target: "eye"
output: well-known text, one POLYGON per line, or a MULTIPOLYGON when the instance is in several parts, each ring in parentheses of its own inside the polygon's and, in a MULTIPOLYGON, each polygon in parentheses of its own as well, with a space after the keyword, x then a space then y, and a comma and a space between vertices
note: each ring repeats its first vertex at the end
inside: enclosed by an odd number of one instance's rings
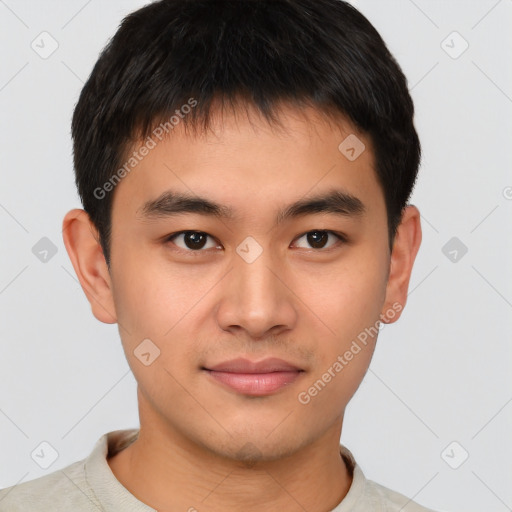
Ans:
MULTIPOLYGON (((206 252, 201 249, 210 249, 220 246, 214 242, 211 242, 209 248, 207 245, 207 239, 212 237, 205 232, 197 231, 181 231, 168 236, 165 240, 166 243, 170 242, 177 246, 180 252, 190 253, 206 252)), ((300 236, 297 240, 305 239, 306 243, 311 247, 298 247, 301 248, 312 248, 319 251, 324 250, 328 250, 334 246, 347 242, 347 238, 343 235, 329 230, 312 230, 300 236), (328 246, 329 237, 338 239, 328 246)))
POLYGON ((305 238, 307 244, 308 244, 314 249, 322 250, 323 249, 330 249, 334 245, 339 245, 341 243, 347 242, 346 236, 327 230, 314 230, 306 233, 297 239, 298 240, 305 238), (328 241, 330 235, 337 238, 338 244, 336 244, 336 241, 330 245, 326 245, 328 241))
POLYGON ((175 244, 179 249, 182 249, 182 252, 199 252, 206 247, 206 249, 218 247, 215 243, 211 244, 209 248, 206 245, 206 240, 212 237, 206 233, 198 231, 183 231, 173 234, 166 238, 166 242, 171 242, 175 244), (175 240, 179 240, 181 236, 182 241, 180 246, 180 243, 176 243, 175 240))

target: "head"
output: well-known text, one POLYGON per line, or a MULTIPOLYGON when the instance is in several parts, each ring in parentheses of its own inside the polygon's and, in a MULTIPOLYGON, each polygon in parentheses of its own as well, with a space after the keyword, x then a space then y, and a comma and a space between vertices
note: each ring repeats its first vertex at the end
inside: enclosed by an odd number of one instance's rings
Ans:
POLYGON ((141 422, 157 418, 163 429, 221 456, 245 458, 243 447, 250 443, 253 458, 270 459, 284 456, 330 433, 340 432, 345 407, 362 380, 370 362, 380 325, 397 321, 405 304, 410 274, 421 239, 419 211, 407 203, 416 180, 421 148, 413 123, 414 108, 403 73, 370 22, 350 5, 339 0, 168 0, 153 3, 127 16, 101 55, 81 93, 72 122, 77 187, 85 210, 71 210, 64 219, 64 242, 96 319, 117 324, 128 361, 138 382, 141 422), (255 362, 271 356, 282 359, 301 369, 298 378, 274 392, 258 396, 236 391, 211 379, 211 366, 240 356, 255 362))

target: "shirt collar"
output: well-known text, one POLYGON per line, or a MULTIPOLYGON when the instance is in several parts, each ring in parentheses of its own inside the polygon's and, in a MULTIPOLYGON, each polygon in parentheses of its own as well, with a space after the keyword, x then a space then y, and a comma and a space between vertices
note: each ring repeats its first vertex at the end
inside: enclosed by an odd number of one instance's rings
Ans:
POLYGON ((85 477, 105 512, 157 512, 156 510, 141 502, 124 487, 116 478, 107 462, 107 456, 110 456, 125 448, 132 442, 136 440, 138 436, 139 429, 130 429, 113 431, 103 435, 97 442, 85 463, 85 477))

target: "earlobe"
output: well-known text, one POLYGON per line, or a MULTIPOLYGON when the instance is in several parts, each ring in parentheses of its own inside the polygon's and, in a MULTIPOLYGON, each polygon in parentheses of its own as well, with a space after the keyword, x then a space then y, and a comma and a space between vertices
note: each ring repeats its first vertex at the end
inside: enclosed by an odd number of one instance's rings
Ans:
POLYGON ((381 319, 383 323, 393 323, 399 318, 406 303, 410 278, 414 262, 421 243, 422 235, 421 230, 420 211, 413 205, 409 205, 404 209, 402 219, 397 231, 391 255, 390 268, 386 291, 386 299, 381 314, 381 319))
POLYGON ((117 322, 117 318, 114 305, 111 280, 99 239, 98 232, 85 211, 81 209, 73 209, 65 215, 62 226, 63 240, 67 251, 77 276, 91 306, 92 311, 95 317, 102 322, 111 324, 117 322))

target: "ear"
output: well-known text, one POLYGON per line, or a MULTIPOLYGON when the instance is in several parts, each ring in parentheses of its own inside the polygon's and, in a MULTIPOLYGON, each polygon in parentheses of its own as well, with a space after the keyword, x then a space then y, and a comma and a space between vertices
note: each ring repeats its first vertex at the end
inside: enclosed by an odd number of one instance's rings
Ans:
POLYGON ((110 275, 99 240, 99 235, 94 225, 85 211, 81 209, 73 209, 66 214, 63 221, 63 238, 65 246, 80 283, 91 306, 93 314, 99 321, 110 324, 118 322, 114 305, 110 275))
POLYGON ((404 209, 401 221, 397 229, 391 255, 389 275, 386 290, 386 297, 383 308, 381 312, 381 321, 384 323, 393 323, 400 317, 407 300, 408 286, 414 262, 421 243, 422 235, 421 231, 420 212, 415 206, 409 205, 404 209))

